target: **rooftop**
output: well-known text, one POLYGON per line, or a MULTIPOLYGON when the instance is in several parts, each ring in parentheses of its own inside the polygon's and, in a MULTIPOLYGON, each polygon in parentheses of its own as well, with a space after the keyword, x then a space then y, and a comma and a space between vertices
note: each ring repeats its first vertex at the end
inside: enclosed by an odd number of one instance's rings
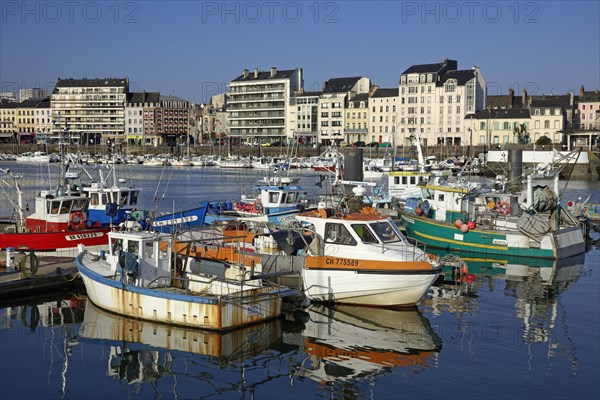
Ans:
POLYGON ((351 91, 356 84, 362 77, 344 77, 342 78, 333 78, 326 81, 324 86, 323 93, 342 93, 351 91))

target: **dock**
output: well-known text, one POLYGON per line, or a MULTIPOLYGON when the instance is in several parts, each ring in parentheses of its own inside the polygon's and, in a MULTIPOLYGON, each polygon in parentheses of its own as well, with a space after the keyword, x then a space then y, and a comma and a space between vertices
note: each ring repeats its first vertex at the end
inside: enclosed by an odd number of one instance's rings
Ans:
POLYGON ((38 257, 36 255, 32 264, 30 254, 17 254, 15 258, 15 268, 6 268, 6 261, 5 252, 0 252, 2 257, 0 264, 0 305, 6 301, 29 297, 40 294, 62 290, 80 290, 84 288, 83 283, 79 277, 77 269, 73 257, 44 256, 38 257), (30 264, 25 266, 25 270, 23 273, 20 269, 23 264, 30 264), (27 257, 23 262, 23 257, 27 257))

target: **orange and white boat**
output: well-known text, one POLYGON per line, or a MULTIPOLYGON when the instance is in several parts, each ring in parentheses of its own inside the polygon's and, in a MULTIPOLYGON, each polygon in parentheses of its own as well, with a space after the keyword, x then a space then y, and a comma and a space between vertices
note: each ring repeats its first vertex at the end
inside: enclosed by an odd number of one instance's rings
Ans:
MULTIPOLYGON (((232 231, 237 235, 235 241, 222 241, 222 246, 229 247, 228 251, 205 251, 209 247, 217 248, 214 241, 209 245, 195 249, 199 257, 229 261, 234 260, 260 273, 269 275, 296 272, 300 278, 299 285, 310 300, 371 306, 404 307, 415 305, 441 273, 441 266, 422 250, 408 241, 389 217, 378 214, 372 207, 363 205, 364 188, 356 188, 354 196, 348 201, 345 211, 323 208, 293 215, 297 226, 292 228, 260 231, 252 235, 245 231, 232 231), (242 253, 245 261, 233 257, 242 253)), ((296 286, 287 279, 278 283, 288 286, 296 286)))

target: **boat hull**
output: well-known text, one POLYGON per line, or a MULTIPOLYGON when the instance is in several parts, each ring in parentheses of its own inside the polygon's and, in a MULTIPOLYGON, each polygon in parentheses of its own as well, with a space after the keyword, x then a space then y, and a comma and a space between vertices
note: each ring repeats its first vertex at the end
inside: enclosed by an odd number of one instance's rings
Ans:
POLYGON ((157 322, 197 328, 216 330, 228 330, 278 317, 281 313, 282 300, 278 297, 256 300, 252 300, 251 296, 259 294, 262 288, 246 291, 247 299, 238 298, 233 301, 224 301, 216 296, 195 295, 135 286, 120 282, 111 276, 106 277, 95 271, 86 267, 85 254, 80 254, 76 259, 76 264, 85 285, 87 294, 91 301, 99 307, 112 312, 130 317, 157 322))
POLYGON ((549 232, 542 237, 539 247, 531 246, 532 240, 527 236, 519 231, 474 229, 463 233, 452 224, 433 220, 429 218, 420 217, 403 211, 398 211, 404 224, 408 236, 423 242, 429 247, 440 249, 450 252, 466 252, 488 256, 501 256, 555 259, 562 259, 585 253, 585 240, 580 227, 572 227, 561 229, 555 232, 549 232))
POLYGON ((325 269, 305 269, 303 273, 304 287, 309 298, 316 301, 333 302, 345 304, 364 305, 384 307, 407 307, 414 306, 427 291, 431 285, 439 275, 439 270, 422 271, 413 273, 383 271, 331 270, 325 269))
POLYGON ((94 229, 75 231, 49 232, 43 233, 0 233, 0 249, 4 249, 12 247, 18 250, 51 251, 59 250, 76 249, 79 244, 83 244, 87 247, 106 245, 107 240, 106 235, 110 228, 102 228, 98 229, 94 229))

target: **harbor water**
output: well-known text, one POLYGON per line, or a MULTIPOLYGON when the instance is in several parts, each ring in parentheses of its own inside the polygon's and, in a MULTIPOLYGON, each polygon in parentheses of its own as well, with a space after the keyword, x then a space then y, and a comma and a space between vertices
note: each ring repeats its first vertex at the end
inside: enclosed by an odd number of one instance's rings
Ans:
MULTIPOLYGON (((435 398, 458 399, 504 398, 550 399, 596 399, 600 397, 600 249, 592 246, 585 255, 548 267, 531 262, 500 265, 476 259, 469 266, 469 273, 456 277, 448 270, 413 310, 393 310, 344 306, 335 308, 314 305, 304 311, 288 312, 283 318, 223 334, 143 322, 107 313, 88 302, 85 293, 58 293, 0 304, 0 399, 120 399, 180 399, 199 398, 222 399, 363 399, 435 398)), ((142 188, 139 207, 160 212, 196 207, 199 201, 238 199, 243 189, 265 175, 262 171, 190 167, 167 167, 121 166, 119 176, 142 188)), ((34 191, 46 188, 54 167, 4 163, 0 166, 21 175, 27 203, 33 206, 34 191)), ((591 203, 600 203, 599 182, 569 181, 564 195, 574 199, 592 194, 591 203)), ((310 193, 321 193, 322 180, 310 170, 292 171, 301 178, 301 185, 310 193)), ((9 204, 0 201, 0 215, 10 215, 9 204)), ((596 242, 600 235, 591 233, 596 242)))

